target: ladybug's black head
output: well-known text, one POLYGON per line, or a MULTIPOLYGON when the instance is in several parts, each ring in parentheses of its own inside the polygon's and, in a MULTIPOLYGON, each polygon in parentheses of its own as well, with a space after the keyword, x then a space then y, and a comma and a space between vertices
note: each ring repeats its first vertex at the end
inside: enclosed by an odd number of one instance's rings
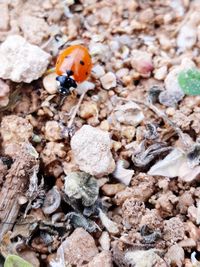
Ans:
POLYGON ((62 75, 57 77, 56 78, 57 82, 58 80, 58 92, 63 95, 65 95, 65 96, 70 94, 70 88, 77 88, 77 84, 76 84, 75 80, 68 76, 62 75))

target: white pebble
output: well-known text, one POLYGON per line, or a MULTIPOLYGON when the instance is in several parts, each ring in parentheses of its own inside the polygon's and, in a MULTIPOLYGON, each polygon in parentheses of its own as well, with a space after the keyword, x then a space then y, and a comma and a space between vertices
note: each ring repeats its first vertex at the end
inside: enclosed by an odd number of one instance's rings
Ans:
POLYGON ((101 246, 102 250, 109 250, 110 248, 110 237, 107 231, 103 231, 99 239, 99 243, 101 246))
POLYGON ((77 94, 80 95, 83 93, 85 93, 90 90, 94 90, 95 86, 95 84, 91 82, 87 81, 85 81, 79 84, 78 85, 76 89, 77 94))
POLYGON ((109 233, 113 234, 117 234, 119 233, 119 229, 117 223, 116 223, 109 219, 105 213, 103 213, 103 212, 100 208, 99 210, 99 217, 103 225, 107 230, 109 233))
POLYGON ((105 73, 105 72, 104 68, 100 65, 95 65, 92 70, 92 73, 95 78, 99 78, 103 76, 105 73))
POLYGON ((177 40, 177 46, 182 50, 191 49, 195 44, 197 40, 197 27, 192 25, 188 23, 189 24, 184 25, 181 29, 178 35, 177 40))
POLYGON ((7 39, 1 44, 0 49, 0 78, 9 79, 15 82, 24 82, 29 83, 41 77, 46 70, 50 60, 50 55, 37 46, 29 43, 22 37, 17 35, 12 35, 7 37, 7 39))
POLYGON ((166 78, 167 72, 167 66, 164 66, 160 67, 161 68, 155 70, 154 75, 155 79, 160 80, 164 80, 165 76, 166 78))
POLYGON ((50 94, 55 94, 57 91, 57 84, 56 80, 57 74, 55 73, 51 73, 47 75, 46 75, 43 80, 43 85, 46 91, 50 94))
POLYGON ((97 177, 101 177, 109 174, 113 172, 115 168, 115 163, 111 151, 111 140, 109 136, 109 133, 88 125, 84 125, 81 129, 77 131, 71 140, 71 146, 74 156, 76 162, 79 166, 80 170, 84 171, 88 173, 97 177))
POLYGON ((104 89, 108 90, 112 88, 116 87, 117 83, 116 81, 116 77, 114 73, 110 72, 106 73, 104 76, 103 75, 100 79, 102 85, 104 89))
POLYGON ((152 56, 151 54, 144 51, 136 50, 137 49, 133 50, 132 49, 131 64, 132 68, 136 70, 141 76, 145 77, 149 77, 153 68, 152 56))

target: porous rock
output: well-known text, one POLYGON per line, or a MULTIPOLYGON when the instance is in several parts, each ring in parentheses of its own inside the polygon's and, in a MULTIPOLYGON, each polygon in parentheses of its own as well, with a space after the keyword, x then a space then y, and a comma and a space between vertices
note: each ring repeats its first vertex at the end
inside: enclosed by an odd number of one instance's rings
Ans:
POLYGON ((37 46, 29 44, 23 37, 16 35, 12 35, 7 37, 7 39, 1 44, 0 49, 0 59, 1 63, 0 68, 0 78, 9 79, 15 82, 24 82, 29 83, 41 77, 46 70, 49 63, 50 55, 37 46))
POLYGON ((82 266, 85 263, 90 262, 93 258, 95 256, 98 254, 98 250, 95 244, 93 237, 82 228, 77 228, 60 246, 58 249, 57 254, 57 255, 59 259, 64 251, 64 253, 65 261, 72 265, 78 266, 82 266))
POLYGON ((84 125, 81 129, 76 132, 71 141, 71 147, 74 154, 75 160, 81 170, 86 172, 97 177, 101 177, 108 174, 113 172, 115 168, 115 163, 110 150, 111 148, 111 140, 109 136, 108 132, 103 131, 94 127, 88 125, 84 125))
POLYGON ((109 251, 102 251, 102 252, 95 256, 92 261, 88 264, 88 267, 111 267, 113 266, 112 261, 111 252, 109 251))
POLYGON ((137 49, 133 50, 132 51, 131 64, 132 68, 136 70, 142 77, 149 77, 150 74, 153 69, 152 55, 151 54, 144 51, 136 50, 137 49))

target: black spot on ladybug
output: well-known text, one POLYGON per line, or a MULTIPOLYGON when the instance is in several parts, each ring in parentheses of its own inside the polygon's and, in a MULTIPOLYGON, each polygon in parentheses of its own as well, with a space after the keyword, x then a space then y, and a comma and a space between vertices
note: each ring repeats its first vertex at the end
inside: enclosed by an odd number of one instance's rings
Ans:
POLYGON ((71 76, 75 73, 71 70, 67 70, 66 72, 68 76, 71 76))
POLYGON ((83 65, 85 64, 84 61, 80 60, 80 64, 83 65))
POLYGON ((87 75, 88 75, 88 72, 84 73, 87 75))

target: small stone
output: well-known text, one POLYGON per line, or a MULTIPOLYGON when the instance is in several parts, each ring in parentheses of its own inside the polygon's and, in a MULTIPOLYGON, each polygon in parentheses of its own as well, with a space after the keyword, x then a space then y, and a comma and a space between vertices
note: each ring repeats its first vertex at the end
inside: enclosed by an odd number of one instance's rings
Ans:
POLYGON ((177 38, 177 46, 182 50, 191 49, 195 44, 197 40, 197 27, 191 24, 192 23, 186 23, 188 24, 184 24, 180 30, 180 31, 177 38))
POLYGON ((128 263, 124 266, 144 267, 149 267, 156 266, 163 267, 167 267, 167 265, 164 261, 156 252, 160 252, 155 249, 151 249, 147 250, 139 250, 131 251, 131 250, 127 252, 126 253, 124 257, 125 262, 128 263))
POLYGON ((97 104, 94 102, 89 101, 85 101, 85 103, 84 101, 80 108, 80 114, 79 114, 81 118, 86 119, 88 119, 92 117, 98 116, 98 111, 97 104))
POLYGON ((57 91, 57 84, 56 80, 57 74, 55 73, 51 73, 47 75, 43 78, 43 85, 46 91, 50 94, 55 94, 57 91))
POLYGON ((85 81, 79 84, 78 85, 76 89, 77 94, 80 95, 84 93, 85 93, 90 90, 94 90, 95 86, 95 84, 91 82, 87 81, 85 81))
POLYGON ((100 18, 101 23, 107 24, 110 23, 112 16, 112 9, 109 7, 105 7, 101 8, 100 10, 98 10, 97 14, 100 18))
POLYGON ((184 251, 182 247, 177 244, 174 245, 170 247, 165 255, 165 257, 170 266, 175 266, 179 267, 183 266, 184 258, 185 254, 184 256, 184 251))
POLYGON ((145 207, 144 202, 139 201, 134 198, 129 198, 123 203, 122 207, 122 211, 123 225, 124 225, 126 229, 131 229, 133 226, 134 228, 138 227, 142 217, 144 215, 145 211, 145 207))
POLYGON ((45 127, 45 138, 50 141, 54 141, 62 139, 61 132, 61 128, 58 122, 56 121, 47 121, 45 127))
POLYGON ((120 183, 116 183, 118 184, 105 184, 102 188, 103 193, 107 196, 113 196, 117 193, 125 189, 125 185, 120 183))
POLYGON ((150 8, 142 10, 142 12, 140 12, 139 17, 139 21, 142 23, 151 23, 153 21, 154 17, 154 13, 153 9, 150 8))
POLYGON ((174 243, 178 241, 183 239, 184 237, 184 225, 182 221, 177 217, 174 217, 168 220, 165 220, 164 227, 164 240, 169 242, 173 244, 174 243))
POLYGON ((20 195, 22 196, 19 196, 18 201, 19 205, 25 205, 23 204, 27 203, 28 199, 24 196, 20 195))
POLYGON ((103 76, 105 73, 105 72, 104 68, 100 65, 95 65, 92 69, 92 73, 95 78, 99 78, 103 76))
POLYGON ((96 255, 88 265, 88 267, 110 267, 114 266, 112 264, 112 259, 111 252, 109 251, 102 251, 102 252, 96 255))
POLYGON ((160 80, 164 80, 167 74, 167 66, 164 66, 160 67, 161 68, 155 70, 154 75, 155 79, 160 80))
POLYGON ((6 3, 1 2, 3 3, 0 3, 1 16, 0 17, 0 29, 1 31, 5 31, 8 30, 9 22, 9 15, 8 4, 4 1, 6 3))
POLYGON ((7 37, 7 39, 1 44, 0 49, 0 59, 1 63, 0 68, 0 78, 9 79, 15 82, 24 82, 29 83, 37 79, 42 76, 46 69, 49 63, 50 55, 37 46, 29 44, 23 37, 16 35, 12 35, 7 37))
POLYGON ((114 235, 119 233, 119 228, 116 222, 115 222, 108 218, 106 214, 104 213, 103 212, 100 208, 99 211, 99 217, 103 225, 109 233, 114 234, 114 235))
POLYGON ((4 144, 13 143, 18 143, 28 142, 33 133, 33 128, 32 126, 27 119, 14 115, 10 115, 8 116, 4 116, 2 120, 1 125, 0 131, 2 139, 4 144))
POLYGON ((50 32, 49 26, 48 25, 43 18, 41 18, 24 14, 19 19, 19 25, 21 29, 26 40, 28 40, 30 43, 38 45, 45 39, 49 36, 50 32))
POLYGON ((74 154, 75 161, 79 166, 80 170, 85 171, 85 172, 98 177, 101 177, 110 173, 112 173, 115 168, 115 163, 110 150, 111 148, 111 140, 109 136, 109 133, 88 125, 84 125, 81 129, 77 131, 71 140, 71 147, 74 154))
POLYGON ((116 107, 114 114, 117 120, 118 121, 126 125, 131 125, 136 126, 142 122, 144 118, 144 115, 141 109, 138 105, 131 101, 127 103, 116 107))
POLYGON ((105 250, 107 250, 107 252, 110 248, 110 242, 111 242, 109 234, 107 231, 103 231, 99 239, 99 244, 100 244, 102 249, 105 250))
POLYGON ((181 241, 178 243, 180 247, 181 246, 183 248, 195 248, 196 246, 196 241, 191 238, 186 238, 188 239, 185 239, 181 241))
POLYGON ((4 107, 5 105, 6 107, 9 102, 9 96, 10 88, 4 81, 0 79, 0 106, 4 107))
POLYGON ((110 127, 109 122, 107 120, 103 120, 102 122, 101 120, 100 126, 99 126, 101 130, 105 131, 109 131, 110 127))
POLYGON ((102 85, 104 89, 108 90, 112 88, 116 87, 117 83, 116 81, 116 77, 114 73, 110 72, 106 73, 104 76, 103 75, 100 79, 102 85))
POLYGON ((153 69, 152 55, 151 54, 144 51, 138 50, 132 50, 131 63, 132 68, 136 70, 142 77, 149 77, 153 69))
POLYGON ((65 261, 72 265, 78 266, 82 266, 85 262, 90 262, 93 258, 95 256, 98 254, 98 250, 95 244, 93 237, 82 228, 77 228, 60 246, 57 251, 57 257, 60 258, 62 257, 64 251, 64 257, 65 261))

